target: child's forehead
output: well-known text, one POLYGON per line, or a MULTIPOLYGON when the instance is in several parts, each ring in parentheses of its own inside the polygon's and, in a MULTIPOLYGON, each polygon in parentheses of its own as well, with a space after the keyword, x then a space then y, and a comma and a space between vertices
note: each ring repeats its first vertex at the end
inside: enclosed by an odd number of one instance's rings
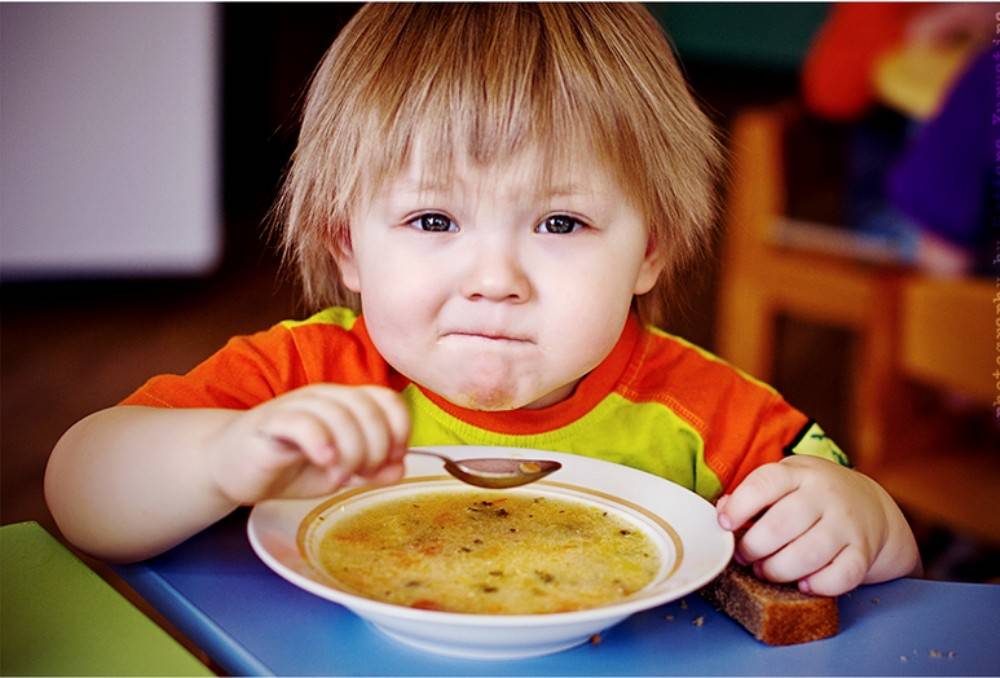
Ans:
POLYGON ((508 191, 534 198, 549 198, 567 196, 618 193, 619 189, 609 170, 593 150, 580 147, 558 151, 535 145, 528 146, 514 153, 484 161, 477 160, 468 153, 460 152, 444 155, 431 152, 424 147, 416 145, 402 164, 380 182, 384 189, 409 195, 438 194, 470 189, 476 186, 508 191))

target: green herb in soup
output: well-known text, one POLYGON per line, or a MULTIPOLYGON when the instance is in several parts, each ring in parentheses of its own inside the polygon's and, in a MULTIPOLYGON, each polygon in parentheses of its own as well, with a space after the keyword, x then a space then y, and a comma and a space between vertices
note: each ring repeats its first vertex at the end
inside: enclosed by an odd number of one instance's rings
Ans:
POLYGON ((320 564, 331 576, 361 596, 405 606, 468 613, 501 614, 553 613, 590 608, 618 601, 649 584, 661 566, 656 548, 649 538, 632 524, 597 507, 551 498, 476 492, 445 492, 417 495, 375 505, 337 522, 324 537, 319 549, 320 564))

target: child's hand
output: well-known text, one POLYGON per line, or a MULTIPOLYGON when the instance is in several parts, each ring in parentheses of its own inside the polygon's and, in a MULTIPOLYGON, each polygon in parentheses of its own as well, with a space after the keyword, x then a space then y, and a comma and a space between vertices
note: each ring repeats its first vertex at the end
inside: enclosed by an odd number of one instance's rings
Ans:
POLYGON ((320 384, 297 389, 240 414, 206 443, 211 476, 220 492, 232 501, 246 505, 266 499, 318 496, 330 492, 343 485, 356 473, 375 483, 393 482, 401 477, 410 427, 409 413, 396 393, 386 388, 371 386, 354 387, 320 384))
POLYGON ((720 526, 734 531, 762 512, 737 545, 736 560, 753 566, 757 576, 777 582, 798 581, 801 591, 833 596, 849 591, 863 583, 872 583, 916 573, 920 568, 916 543, 903 515, 887 493, 874 481, 861 473, 815 457, 796 455, 777 463, 763 465, 749 474, 731 495, 722 497, 717 504, 720 526))
POLYGON ((949 278, 963 277, 970 274, 974 266, 974 258, 968 251, 958 247, 941 238, 923 231, 918 237, 916 257, 916 263, 924 271, 934 276, 949 278))
POLYGON ((904 30, 904 37, 908 43, 924 46, 946 46, 968 42, 975 44, 984 43, 990 38, 996 22, 994 18, 998 8, 996 3, 983 3, 958 2, 943 4, 933 4, 915 14, 908 22, 904 30))

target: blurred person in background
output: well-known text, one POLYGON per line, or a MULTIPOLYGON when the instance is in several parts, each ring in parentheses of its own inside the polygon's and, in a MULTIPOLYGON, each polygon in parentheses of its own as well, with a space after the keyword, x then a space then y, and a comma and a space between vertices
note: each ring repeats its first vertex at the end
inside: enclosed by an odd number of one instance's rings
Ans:
POLYGON ((888 190, 890 203, 913 222, 919 230, 917 262, 925 271, 945 275, 984 275, 997 270, 994 260, 995 220, 997 213, 996 196, 992 187, 996 168, 993 152, 1000 140, 997 126, 990 123, 995 96, 993 64, 1000 53, 995 47, 981 52, 964 72, 949 93, 939 111, 918 130, 890 172, 888 190))
POLYGON ((803 68, 802 92, 807 109, 819 117, 851 125, 847 168, 848 186, 845 201, 847 226, 860 233, 882 240, 894 249, 899 259, 935 275, 954 275, 985 272, 989 268, 993 247, 987 242, 991 216, 992 145, 989 118, 991 92, 989 62, 993 50, 984 48, 995 27, 999 3, 847 3, 834 5, 808 53, 803 68), (911 114, 881 102, 874 75, 881 59, 902 48, 952 50, 965 48, 970 56, 948 84, 935 112, 924 121, 911 114))

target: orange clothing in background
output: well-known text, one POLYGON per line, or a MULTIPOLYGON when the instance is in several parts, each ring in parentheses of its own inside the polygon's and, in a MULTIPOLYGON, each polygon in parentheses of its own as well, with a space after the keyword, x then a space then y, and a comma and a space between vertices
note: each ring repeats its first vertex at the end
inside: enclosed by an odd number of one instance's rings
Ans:
POLYGON ((803 97, 807 108, 816 115, 832 120, 845 121, 859 118, 874 101, 873 73, 878 59, 889 50, 902 43, 906 26, 910 19, 927 7, 927 3, 845 3, 833 5, 826 21, 818 33, 806 57, 802 77, 803 97))

